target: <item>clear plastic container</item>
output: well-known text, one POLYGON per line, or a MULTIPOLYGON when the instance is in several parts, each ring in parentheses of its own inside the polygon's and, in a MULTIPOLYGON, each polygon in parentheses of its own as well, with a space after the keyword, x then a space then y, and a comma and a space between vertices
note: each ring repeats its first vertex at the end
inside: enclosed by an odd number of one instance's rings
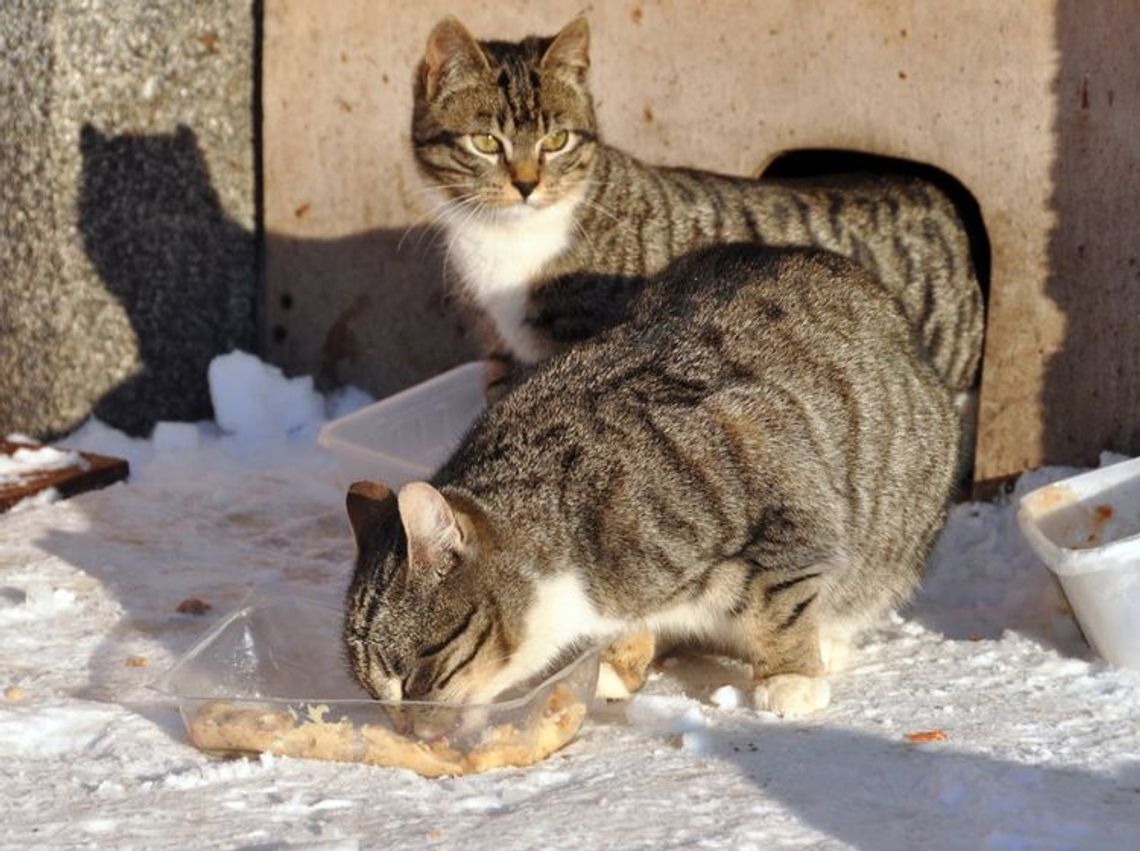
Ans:
POLYGON ((483 361, 470 362, 322 426, 317 442, 334 454, 341 484, 345 487, 358 480, 369 479, 378 481, 393 489, 407 482, 427 479, 448 457, 485 406, 485 389, 488 365, 483 361))
POLYGON ((191 742, 203 751, 230 756, 265 752, 283 756, 357 762, 409 769, 428 777, 474 773, 505 766, 523 766, 539 761, 571 741, 577 735, 594 692, 598 673, 598 652, 594 648, 573 657, 547 677, 520 686, 493 703, 459 706, 428 702, 391 703, 373 700, 349 675, 340 645, 341 608, 306 600, 282 599, 247 605, 224 618, 203 636, 153 687, 177 702, 191 742))
POLYGON ((1028 543, 1059 580, 1081 628, 1093 647, 1110 663, 1140 669, 1140 459, 1134 459, 1072 477, 1035 490, 1021 497, 1017 520, 1028 543))

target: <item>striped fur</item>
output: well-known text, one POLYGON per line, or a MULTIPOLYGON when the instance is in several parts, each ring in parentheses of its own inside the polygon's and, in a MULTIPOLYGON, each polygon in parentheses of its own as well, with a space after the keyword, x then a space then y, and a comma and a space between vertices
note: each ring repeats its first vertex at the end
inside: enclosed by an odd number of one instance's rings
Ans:
POLYGON ((856 629, 913 592, 952 488, 958 426, 951 399, 894 299, 862 267, 835 254, 735 244, 708 249, 675 262, 646 282, 628 303, 629 320, 546 360, 483 416, 431 484, 406 485, 397 499, 383 489, 354 512, 360 555, 349 598, 345 633, 356 676, 377 694, 394 693, 383 682, 399 679, 404 696, 482 700, 539 669, 571 645, 640 630, 715 647, 751 662, 758 677, 822 674, 821 644, 856 629))
POLYGON ((477 42, 452 18, 433 31, 417 85, 412 134, 416 159, 425 177, 443 196, 437 215, 444 223, 463 291, 496 329, 499 343, 517 359, 528 363, 596 332, 621 313, 630 282, 660 270, 674 258, 711 244, 747 240, 772 246, 817 246, 851 257, 879 278, 918 329, 935 367, 949 388, 961 391, 973 387, 981 358, 983 307, 965 231, 952 204, 936 187, 916 178, 855 175, 816 181, 777 181, 730 177, 689 169, 654 167, 600 142, 585 71, 588 64, 588 33, 584 19, 575 20, 554 39, 532 37, 517 43, 477 42), (471 149, 470 136, 488 133, 503 141, 503 153, 488 157, 471 149), (543 153, 540 141, 561 128, 570 131, 570 143, 558 153, 543 153), (561 202, 574 208, 553 234, 541 212, 561 202), (515 188, 520 170, 538 183, 526 199, 515 188), (509 246, 524 246, 529 262, 513 262, 509 246), (527 240, 526 222, 536 223, 527 240))

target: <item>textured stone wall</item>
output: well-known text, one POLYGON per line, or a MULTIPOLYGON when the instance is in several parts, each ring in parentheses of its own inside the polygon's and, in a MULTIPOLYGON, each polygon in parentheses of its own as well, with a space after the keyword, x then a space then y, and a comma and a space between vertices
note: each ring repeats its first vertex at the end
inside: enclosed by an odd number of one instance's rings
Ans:
POLYGON ((10 0, 0 5, 0 175, 0 338, 0 431, 53 435, 74 427, 93 411, 110 423, 141 435, 160 419, 192 419, 210 416, 204 368, 215 352, 255 345, 256 262, 253 125, 254 19, 250 0, 10 0))

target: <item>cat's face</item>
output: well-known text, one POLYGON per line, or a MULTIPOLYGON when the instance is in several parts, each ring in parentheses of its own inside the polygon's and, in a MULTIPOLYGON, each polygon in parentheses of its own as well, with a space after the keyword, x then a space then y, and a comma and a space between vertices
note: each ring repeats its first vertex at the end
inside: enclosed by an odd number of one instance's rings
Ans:
POLYGON ((495 582, 493 535, 484 528, 475 510, 454 509, 440 493, 425 483, 412 483, 401 489, 398 497, 382 485, 363 481, 352 486, 346 504, 358 547, 357 566, 347 602, 344 639, 353 675, 376 699, 477 703, 492 699, 502 686, 502 676, 513 650, 511 615, 495 582))
POLYGON ((518 43, 476 42, 459 22, 449 16, 432 30, 416 81, 412 136, 417 163, 431 185, 447 198, 447 213, 454 213, 458 222, 465 215, 526 216, 532 211, 580 197, 587 183, 596 150, 596 121, 585 77, 588 67, 588 27, 584 18, 576 19, 553 38, 530 37, 518 43))

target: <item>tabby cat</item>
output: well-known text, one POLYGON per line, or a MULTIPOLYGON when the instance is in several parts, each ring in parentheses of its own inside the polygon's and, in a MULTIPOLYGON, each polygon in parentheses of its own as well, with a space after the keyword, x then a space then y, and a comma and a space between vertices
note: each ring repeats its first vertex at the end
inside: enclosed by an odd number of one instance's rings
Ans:
POLYGON ((881 279, 920 333, 937 371, 951 390, 964 391, 974 384, 981 353, 983 309, 966 233, 953 206, 938 188, 914 177, 853 176, 817 181, 781 181, 735 178, 690 169, 653 167, 601 142, 587 79, 589 31, 585 18, 574 20, 554 38, 529 37, 517 43, 475 41, 457 20, 447 17, 432 30, 416 80, 412 135, 416 162, 427 180, 443 197, 439 214, 448 230, 449 261, 458 271, 465 291, 515 358, 529 364, 624 317, 626 297, 641 279, 694 248, 731 241, 753 241, 775 246, 818 246, 853 258, 881 279))
MULTIPOLYGON (((952 489, 958 427, 949 392, 931 365, 916 333, 883 285, 850 259, 825 252, 734 244, 704 249, 675 262, 645 284, 631 302, 629 320, 542 362, 497 404, 488 408, 431 483, 409 483, 397 495, 378 483, 357 483, 348 494, 348 509, 359 551, 348 595, 344 636, 353 674, 377 698, 481 702, 538 672, 569 647, 644 631, 733 654, 753 665, 761 706, 789 716, 824 706, 830 698, 824 672, 838 663, 853 633, 912 593, 952 489)), ((634 647, 642 674, 653 646, 634 647)))

